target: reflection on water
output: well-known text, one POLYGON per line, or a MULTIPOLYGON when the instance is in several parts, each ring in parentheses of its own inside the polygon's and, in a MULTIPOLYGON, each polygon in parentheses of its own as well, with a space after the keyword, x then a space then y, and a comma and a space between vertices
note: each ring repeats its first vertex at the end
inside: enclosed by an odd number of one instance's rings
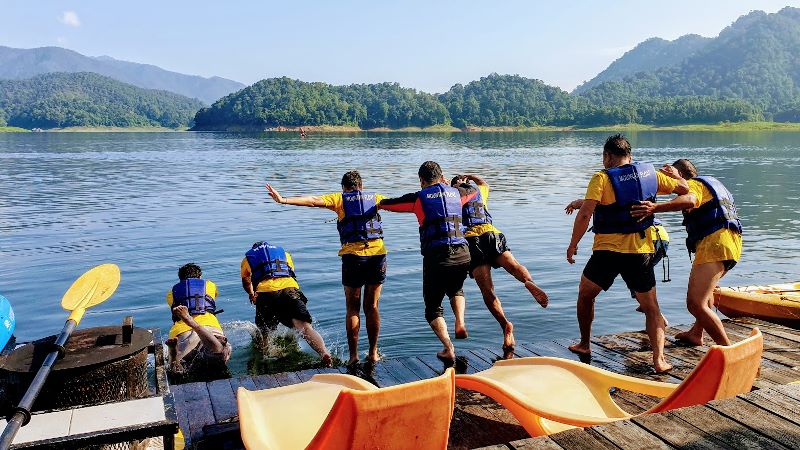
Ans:
MULTIPOLYGON (((601 145, 607 133, 372 134, 314 135, 302 140, 293 134, 135 133, 0 134, 0 292, 12 301, 18 316, 17 334, 22 341, 57 332, 65 318, 58 301, 73 280, 92 265, 113 260, 122 268, 122 283, 113 298, 89 312, 83 326, 117 323, 130 310, 138 325, 168 328, 172 322, 163 297, 177 280, 177 268, 192 260, 220 287, 221 320, 235 348, 231 366, 235 373, 253 373, 318 360, 303 341, 280 336, 271 350, 252 344, 254 310, 241 288, 238 265, 253 241, 266 240, 285 246, 295 257, 299 283, 309 299, 309 309, 327 344, 340 358, 346 351, 343 296, 337 252, 339 243, 331 211, 283 206, 269 202, 262 184, 270 181, 285 195, 318 194, 338 191, 342 172, 358 168, 368 188, 392 196, 418 190, 417 167, 427 159, 439 161, 448 175, 463 171, 482 174, 492 186, 490 206, 496 225, 507 235, 509 247, 551 297, 550 307, 543 311, 516 280, 502 272, 494 272, 495 287, 520 341, 578 336, 574 304, 581 270, 591 251, 590 235, 580 243, 577 265, 566 264, 565 255, 573 220, 562 211, 568 201, 582 196, 591 174, 600 167, 601 145)), ((636 159, 660 164, 684 157, 694 160, 702 173, 718 177, 734 192, 745 226, 743 261, 723 280, 728 285, 797 281, 796 258, 800 251, 800 217, 797 206, 800 195, 798 135, 793 133, 705 133, 641 132, 630 134, 636 159)), ((417 225, 413 215, 384 214, 388 253, 388 279, 381 301, 382 324, 379 351, 390 357, 438 351, 438 343, 423 318, 417 225)), ((659 300, 672 323, 689 323, 684 301, 689 265, 679 213, 662 217, 671 232, 672 283, 658 283, 659 300)), ((620 280, 598 299, 594 332, 598 334, 644 327, 642 318, 620 280)), ((468 341, 456 341, 457 348, 500 347, 501 329, 485 309, 473 280, 466 280, 468 341)), ((366 331, 361 327, 361 351, 366 351, 366 331)))

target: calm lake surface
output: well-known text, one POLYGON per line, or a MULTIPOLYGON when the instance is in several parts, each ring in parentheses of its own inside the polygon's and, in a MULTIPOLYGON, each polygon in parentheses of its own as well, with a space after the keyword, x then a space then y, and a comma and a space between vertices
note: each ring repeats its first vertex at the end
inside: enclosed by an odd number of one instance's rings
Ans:
MULTIPOLYGON (((276 205, 267 196, 263 184, 270 181, 284 195, 322 194, 339 191, 342 172, 358 168, 367 188, 393 197, 419 189, 416 168, 427 159, 439 161, 447 176, 464 171, 483 175, 491 185, 490 211, 514 253, 551 297, 549 308, 540 309, 521 284, 502 271, 494 271, 495 287, 520 341, 578 337, 575 309, 578 279, 591 250, 591 236, 583 237, 575 266, 564 261, 574 217, 563 214, 566 203, 583 195, 590 176, 601 167, 601 149, 606 133, 387 134, 314 135, 302 140, 293 134, 245 134, 179 133, 58 133, 0 134, 0 292, 10 299, 17 313, 17 340, 26 341, 59 332, 66 317, 58 302, 73 280, 87 269, 102 262, 116 262, 122 270, 122 281, 114 297, 87 313, 81 327, 118 324, 124 315, 134 314, 135 325, 168 329, 171 322, 164 295, 177 280, 177 268, 187 262, 197 262, 220 289, 219 306, 226 310, 220 317, 236 349, 230 366, 238 374, 270 369, 271 362, 249 346, 254 311, 241 287, 238 265, 253 241, 268 240, 293 252, 300 286, 307 295, 315 324, 334 353, 347 358, 335 214, 327 210, 276 205)), ((727 285, 797 281, 800 250, 800 133, 715 133, 641 132, 630 135, 636 159, 659 164, 686 157, 694 161, 702 173, 720 178, 734 194, 745 227, 743 261, 722 281, 727 285)), ((379 349, 387 358, 433 352, 441 348, 422 316, 421 261, 415 216, 385 212, 384 219, 389 270, 380 305, 382 321, 379 349)), ((684 245, 680 213, 662 216, 671 234, 671 282, 657 284, 661 305, 672 324, 691 322, 683 302, 690 264, 684 245)), ((620 279, 598 299, 594 334, 644 328, 644 320, 620 279)), ((500 347, 500 328, 484 306, 474 281, 466 280, 468 341, 455 341, 457 349, 500 347)), ((366 333, 362 319, 361 350, 366 352, 366 333)), ((452 311, 445 315, 452 332, 452 311)))

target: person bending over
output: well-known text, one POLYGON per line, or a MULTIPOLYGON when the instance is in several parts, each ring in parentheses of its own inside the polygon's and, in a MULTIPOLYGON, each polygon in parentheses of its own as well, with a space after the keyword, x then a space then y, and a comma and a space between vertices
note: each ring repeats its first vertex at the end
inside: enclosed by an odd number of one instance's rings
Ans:
POLYGON ((342 276, 346 306, 346 316, 345 323, 349 352, 348 366, 359 362, 358 346, 360 323, 360 315, 363 287, 363 299, 369 347, 367 361, 373 363, 379 359, 377 343, 380 326, 380 318, 378 304, 387 269, 387 253, 383 239, 383 228, 377 205, 385 196, 369 191, 364 191, 361 175, 356 171, 349 171, 343 175, 341 183, 342 191, 320 196, 284 197, 272 186, 268 184, 269 195, 278 203, 291 205, 326 208, 337 213, 337 225, 341 246, 338 254, 341 258, 342 276))

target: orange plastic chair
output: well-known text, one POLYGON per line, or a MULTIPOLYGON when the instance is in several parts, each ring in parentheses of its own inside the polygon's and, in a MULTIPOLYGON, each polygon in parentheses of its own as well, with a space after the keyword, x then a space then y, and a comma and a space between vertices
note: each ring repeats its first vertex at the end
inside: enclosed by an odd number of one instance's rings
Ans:
POLYGON ((632 417, 614 402, 609 392, 612 387, 648 395, 666 398, 645 413, 665 412, 672 409, 702 404, 712 400, 730 398, 750 391, 759 369, 763 345, 763 337, 758 329, 754 327, 749 338, 730 346, 712 346, 688 377, 680 384, 662 383, 621 375, 571 360, 547 357, 536 357, 497 361, 492 368, 470 375, 456 375, 456 383, 458 387, 477 391, 492 398, 509 410, 532 436, 546 435, 573 428, 597 425, 632 417))
POLYGON ((278 449, 282 450, 301 449, 435 449, 446 449, 455 399, 454 371, 450 368, 440 377, 380 389, 356 376, 335 374, 320 374, 301 384, 251 392, 241 387, 237 391, 241 437, 247 450, 278 449))

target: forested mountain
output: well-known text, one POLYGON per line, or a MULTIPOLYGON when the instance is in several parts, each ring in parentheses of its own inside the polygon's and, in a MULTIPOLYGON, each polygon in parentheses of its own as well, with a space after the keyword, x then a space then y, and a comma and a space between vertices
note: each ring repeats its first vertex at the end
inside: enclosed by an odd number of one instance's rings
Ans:
POLYGON ((123 127, 158 126, 174 128, 190 126, 195 113, 203 104, 199 101, 170 92, 144 89, 93 73, 80 72, 45 74, 23 80, 0 80, 0 120, 10 125, 25 128, 54 128, 76 126, 106 126, 123 127))
POLYGON ((607 81, 620 81, 624 78, 640 72, 650 72, 665 67, 673 67, 695 53, 709 43, 712 39, 693 34, 688 34, 672 41, 668 41, 657 37, 645 40, 613 62, 603 71, 590 80, 577 87, 573 92, 577 94, 584 92, 590 88, 607 81))
POLYGON ((88 57, 74 51, 58 47, 45 47, 29 49, 19 49, 0 46, 0 79, 26 79, 43 73, 64 72, 92 72, 107 76, 142 88, 166 90, 193 98, 197 98, 209 105, 221 97, 244 87, 242 83, 218 77, 207 78, 168 71, 152 65, 117 60, 108 56, 88 57))
POLYGON ((764 111, 766 116, 778 120, 790 120, 798 114, 800 103, 800 9, 787 7, 772 15, 757 11, 744 16, 721 32, 719 36, 676 66, 638 74, 626 78, 621 82, 605 82, 580 94, 593 104, 604 106, 617 105, 643 98, 685 96, 706 96, 744 99, 764 111))

